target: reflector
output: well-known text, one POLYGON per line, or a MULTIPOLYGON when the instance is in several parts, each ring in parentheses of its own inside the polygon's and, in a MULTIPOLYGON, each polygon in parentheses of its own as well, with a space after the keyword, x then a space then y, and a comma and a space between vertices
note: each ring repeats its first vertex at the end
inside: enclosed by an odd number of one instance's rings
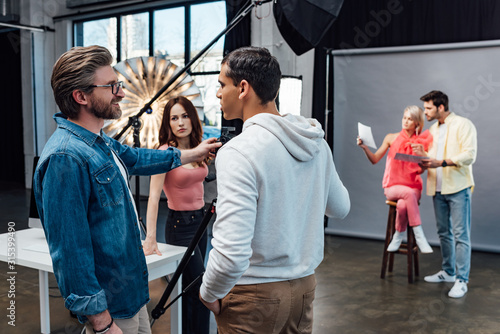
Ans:
POLYGON ((317 46, 337 18, 344 0, 276 0, 273 7, 274 17, 281 34, 288 44, 298 56, 317 46))
MULTIPOLYGON (((114 69, 118 76, 118 80, 124 82, 123 89, 126 97, 119 103, 123 113, 120 119, 106 121, 103 130, 108 136, 113 137, 126 127, 131 116, 135 116, 144 105, 151 100, 154 95, 181 69, 167 59, 157 57, 138 57, 125 60, 115 65, 114 69)), ((151 106, 151 112, 142 114, 140 118, 142 125, 140 133, 140 147, 147 148, 157 148, 159 129, 163 116, 163 110, 168 100, 178 96, 183 96, 191 100, 198 111, 199 116, 203 121, 203 103, 199 89, 188 74, 184 72, 151 106)), ((133 127, 129 127, 119 140, 123 143, 134 147, 133 132, 133 127)))

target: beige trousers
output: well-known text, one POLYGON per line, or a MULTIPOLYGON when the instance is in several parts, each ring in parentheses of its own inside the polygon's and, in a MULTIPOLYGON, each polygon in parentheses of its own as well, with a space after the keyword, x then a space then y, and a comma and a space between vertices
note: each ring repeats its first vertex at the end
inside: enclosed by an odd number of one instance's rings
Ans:
MULTIPOLYGON (((151 334, 151 329, 149 320, 149 316, 145 304, 134 317, 127 319, 114 319, 114 323, 121 329, 124 334, 151 334)), ((85 324, 86 330, 86 334, 94 334, 92 326, 88 322, 85 324)))
POLYGON ((228 295, 221 300, 221 312, 216 318, 219 334, 249 333, 260 334, 280 333, 284 334, 299 333, 312 333, 313 311, 313 303, 315 292, 316 282, 314 274, 300 279, 269 283, 250 285, 238 285, 233 288, 228 295))

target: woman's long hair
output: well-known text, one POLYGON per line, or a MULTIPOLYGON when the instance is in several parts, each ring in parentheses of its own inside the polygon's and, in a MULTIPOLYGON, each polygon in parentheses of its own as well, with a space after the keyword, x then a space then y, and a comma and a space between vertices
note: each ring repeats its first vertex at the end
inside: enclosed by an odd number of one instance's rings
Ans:
POLYGON ((182 96, 179 96, 168 101, 168 102, 165 106, 161 126, 159 132, 159 143, 158 147, 167 144, 174 147, 178 147, 178 141, 170 126, 170 113, 174 105, 180 104, 186 112, 191 122, 192 130, 189 136, 189 140, 190 148, 193 148, 201 144, 203 132, 201 123, 196 109, 190 100, 182 96))

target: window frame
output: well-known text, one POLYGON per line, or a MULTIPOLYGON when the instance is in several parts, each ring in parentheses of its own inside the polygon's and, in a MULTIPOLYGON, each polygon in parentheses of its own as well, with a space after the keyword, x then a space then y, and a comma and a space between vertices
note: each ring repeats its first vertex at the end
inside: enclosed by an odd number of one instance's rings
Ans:
MULTIPOLYGON (((148 13, 149 25, 149 37, 148 41, 149 45, 149 57, 153 57, 155 48, 154 41, 155 37, 154 20, 155 12, 167 9, 184 7, 184 64, 188 64, 191 59, 191 7, 197 5, 210 3, 223 2, 223 0, 203 0, 201 1, 189 1, 157 6, 143 9, 139 8, 127 10, 111 14, 98 14, 75 20, 72 23, 72 46, 79 46, 83 45, 83 23, 105 19, 115 18, 117 23, 116 26, 116 62, 118 63, 123 60, 121 56, 122 54, 122 39, 121 30, 122 26, 121 21, 122 17, 135 14, 148 13)), ((220 71, 206 71, 192 72, 189 67, 186 72, 191 76, 204 75, 211 75, 218 74, 220 71)))

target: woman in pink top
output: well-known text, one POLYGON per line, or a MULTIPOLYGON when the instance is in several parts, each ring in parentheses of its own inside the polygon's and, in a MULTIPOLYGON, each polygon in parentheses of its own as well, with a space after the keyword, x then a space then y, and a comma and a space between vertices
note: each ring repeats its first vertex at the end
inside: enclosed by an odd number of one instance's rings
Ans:
MULTIPOLYGON (((161 255, 157 245, 156 237, 158 209, 161 192, 165 192, 167 198, 169 211, 165 229, 165 239, 168 244, 180 246, 188 246, 195 234, 204 216, 204 193, 203 182, 208 173, 206 162, 183 165, 165 174, 153 175, 151 179, 147 211, 147 234, 143 246, 145 255, 156 254, 161 255)), ((181 149, 192 149, 202 142, 202 127, 196 109, 186 97, 178 97, 169 101, 165 107, 161 127, 159 133, 159 148, 164 150, 171 146, 181 149)), ((182 306, 182 323, 183 333, 198 334, 209 333, 209 311, 200 301, 198 295, 201 279, 184 295, 182 306)), ((206 234, 203 240, 196 248, 182 276, 182 286, 183 290, 205 271, 203 257, 206 246, 206 234)))
POLYGON ((426 239, 422 228, 418 203, 420 199, 422 190, 422 180, 420 175, 422 171, 418 164, 394 159, 396 153, 415 155, 412 148, 414 144, 422 144, 426 152, 432 141, 432 136, 428 130, 422 132, 424 121, 424 114, 421 108, 414 106, 409 106, 404 111, 401 132, 387 134, 380 148, 373 154, 358 136, 357 144, 361 147, 372 164, 378 163, 389 149, 383 181, 384 193, 388 200, 397 201, 396 231, 387 250, 393 252, 398 251, 408 224, 413 228, 416 242, 422 253, 432 253, 432 249, 426 239))

